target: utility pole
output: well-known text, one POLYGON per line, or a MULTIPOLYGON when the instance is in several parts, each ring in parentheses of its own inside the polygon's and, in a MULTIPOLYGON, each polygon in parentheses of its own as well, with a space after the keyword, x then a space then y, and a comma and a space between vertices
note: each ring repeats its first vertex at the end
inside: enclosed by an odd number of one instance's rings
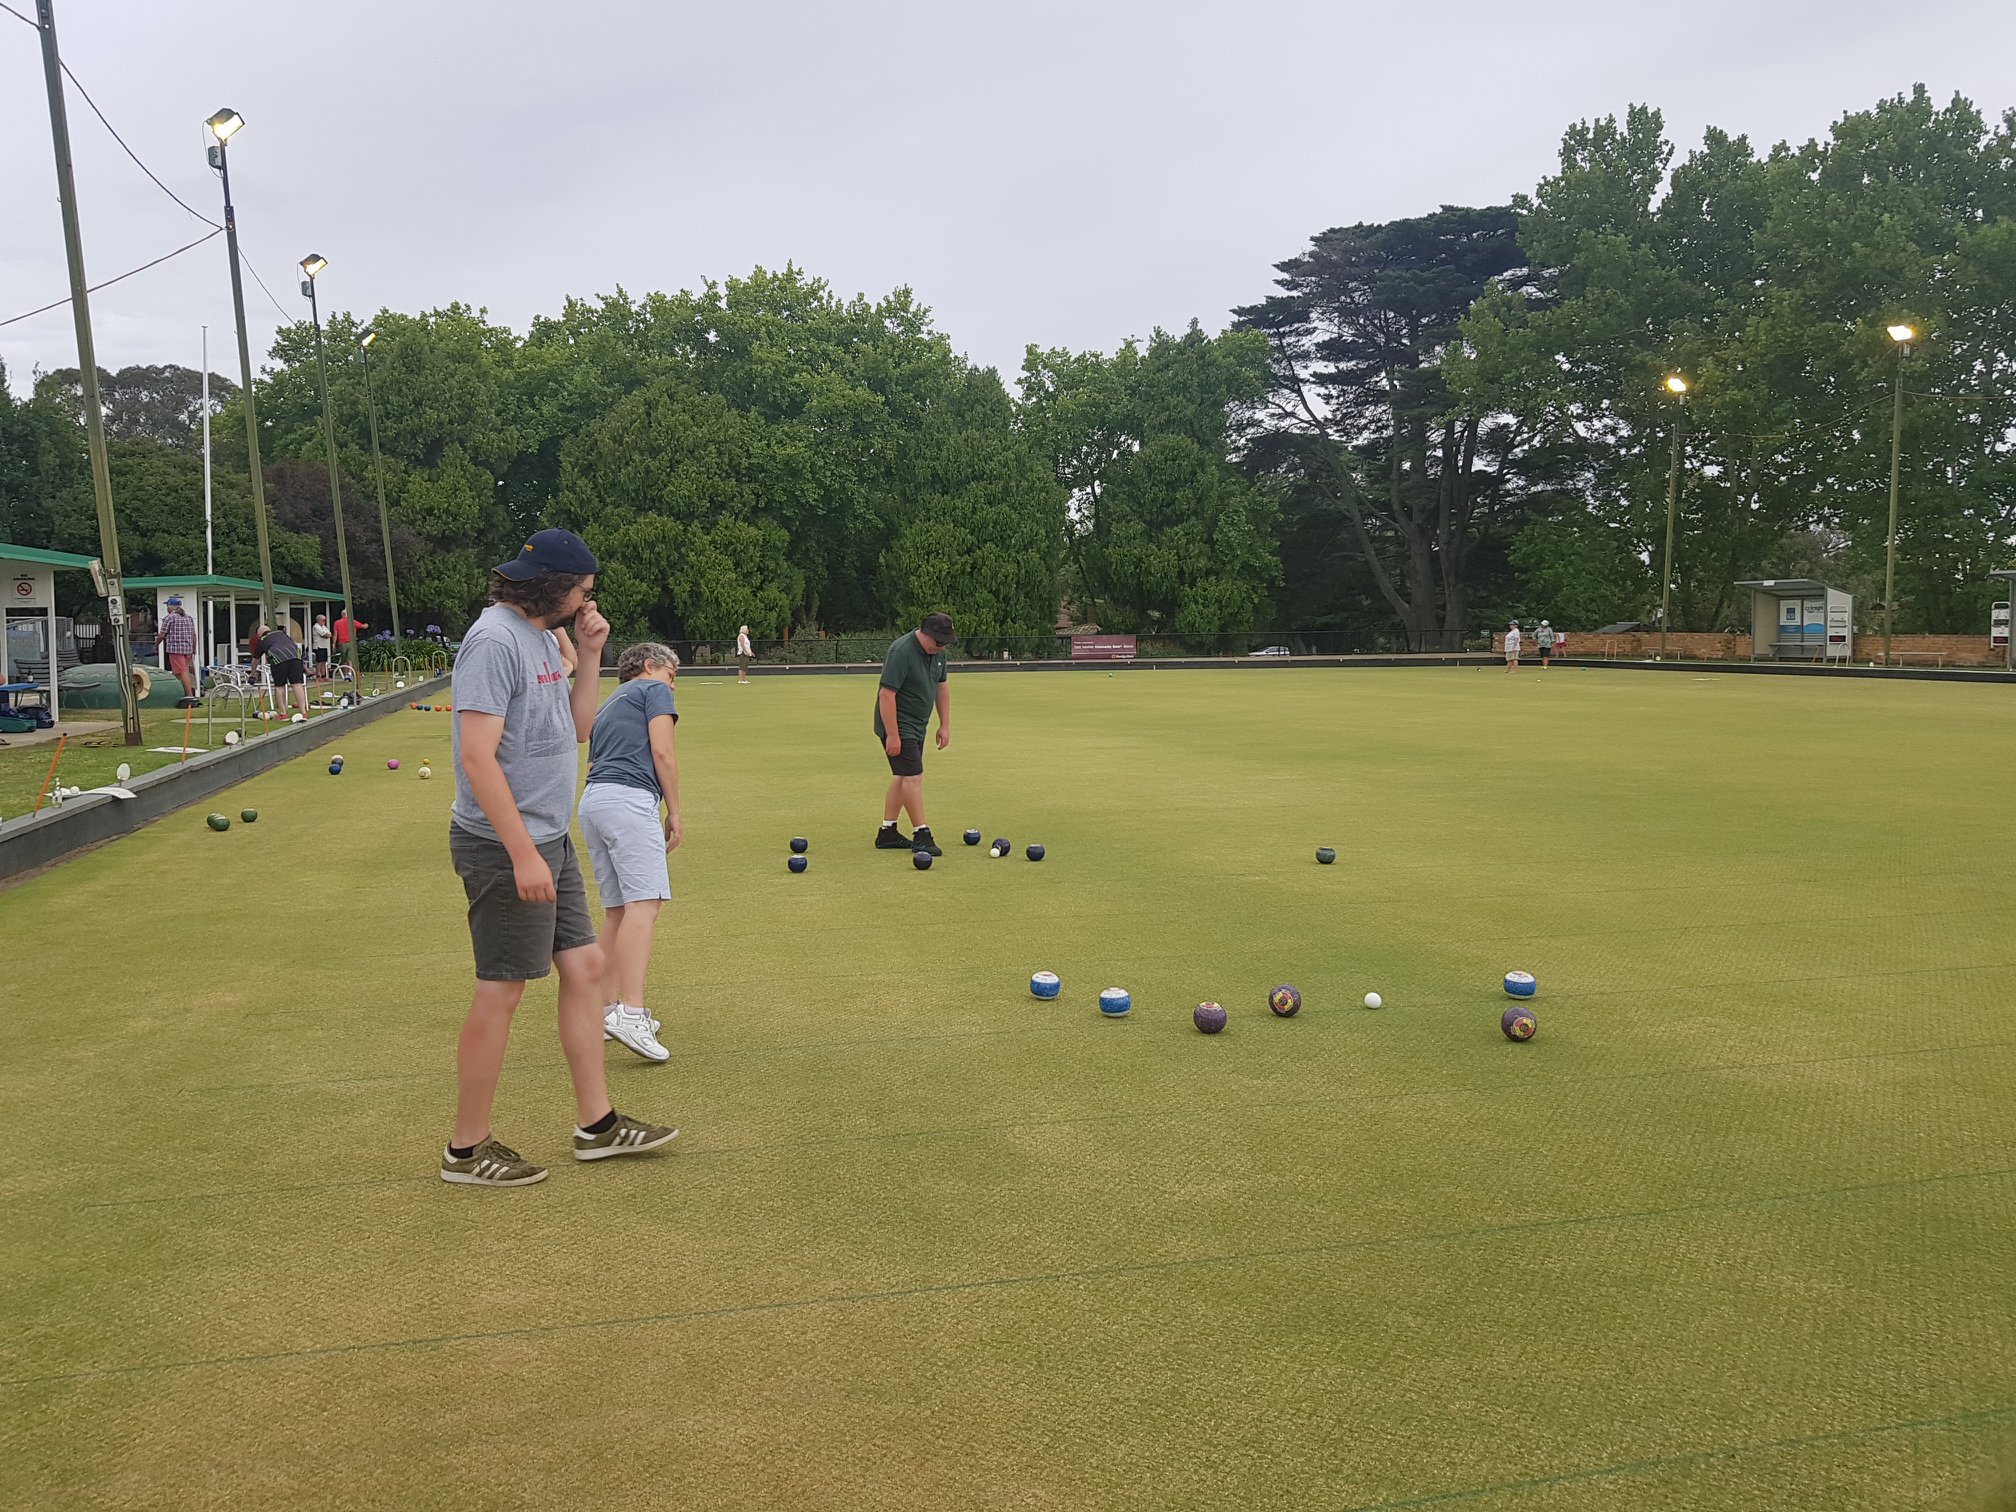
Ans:
MULTIPOLYGON (((37 25, 40 32, 78 353, 84 417, 99 531, 101 573, 110 631, 113 638, 125 745, 138 747, 142 741, 138 696, 134 687, 116 520, 113 509, 108 462, 68 128, 52 0, 37 0, 37 25)), ((59 650, 53 642, 47 649, 52 708, 58 705, 59 650)))
POLYGON ((322 330, 316 296, 315 278, 328 263, 318 254, 311 254, 300 263, 304 277, 300 288, 310 303, 320 384, 335 535, 344 613, 352 628, 345 646, 353 696, 361 692, 357 649, 356 618, 353 607, 345 525, 340 493, 339 463, 322 330))
POLYGON ((394 641, 394 655, 403 654, 403 636, 388 514, 383 483, 382 455, 380 451, 377 416, 368 351, 377 334, 372 326, 367 326, 358 336, 358 350, 363 363, 377 499, 394 641))

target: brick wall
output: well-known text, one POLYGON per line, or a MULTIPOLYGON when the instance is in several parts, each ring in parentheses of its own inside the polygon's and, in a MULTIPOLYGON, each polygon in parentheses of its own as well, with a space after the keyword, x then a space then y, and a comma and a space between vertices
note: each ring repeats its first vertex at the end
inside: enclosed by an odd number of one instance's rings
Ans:
MULTIPOLYGON (((2005 651, 1992 647, 1986 633, 1975 635, 1896 635, 1892 637, 1893 660, 1905 665, 1929 665, 1935 662, 1934 652, 1943 656, 1943 666, 2004 666, 2005 651)), ((1857 632, 1853 653, 1858 662, 1882 662, 1883 645, 1881 633, 1857 632)))
MULTIPOLYGON (((2001 667, 2004 663, 2004 652, 1991 647, 1986 633, 1974 635, 1895 635, 1892 639, 1893 660, 1901 665, 1922 666, 2001 667)), ((1741 632, 1675 632, 1667 635, 1667 655, 1672 659, 1744 661, 1751 657, 1751 636, 1741 632)), ((1608 636, 1570 630, 1566 654, 1578 658, 1648 659, 1659 654, 1659 637, 1656 631, 1640 631, 1608 636)), ((1882 661, 1882 634, 1859 632, 1854 639, 1854 661, 1863 664, 1882 661)), ((1523 629, 1522 659, 1537 660, 1539 654, 1531 631, 1523 629)), ((1503 655, 1503 631, 1494 633, 1493 654, 1503 655)))

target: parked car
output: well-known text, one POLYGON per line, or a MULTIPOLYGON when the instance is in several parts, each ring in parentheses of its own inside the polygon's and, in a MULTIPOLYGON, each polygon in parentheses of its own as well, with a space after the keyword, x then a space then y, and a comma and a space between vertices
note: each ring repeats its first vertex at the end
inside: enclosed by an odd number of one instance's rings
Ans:
POLYGON ((1255 657, 1286 657, 1292 654, 1289 647, 1277 645, 1259 649, 1250 654, 1255 657))

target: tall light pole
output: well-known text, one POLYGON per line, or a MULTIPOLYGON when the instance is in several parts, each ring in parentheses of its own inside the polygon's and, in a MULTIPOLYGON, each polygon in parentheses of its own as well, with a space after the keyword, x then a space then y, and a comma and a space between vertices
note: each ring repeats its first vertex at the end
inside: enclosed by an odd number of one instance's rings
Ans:
POLYGON ((1681 414, 1690 385, 1685 377, 1675 373, 1667 376, 1662 386, 1673 396, 1676 406, 1673 424, 1663 563, 1660 621, 1660 660, 1665 660, 1673 568, 1674 535, 1682 456, 1682 437, 1681 414))
MULTIPOLYGON (((79 220, 59 54, 51 0, 37 0, 37 25, 40 33, 78 354, 80 379, 90 465, 99 528, 101 568, 94 568, 94 579, 101 572, 119 682, 124 743, 136 747, 142 742, 138 696, 133 686, 116 519, 114 515, 79 220)), ((60 715, 60 660, 52 623, 48 651, 49 707, 60 715)))
POLYGON ((229 185, 227 142, 245 123, 236 111, 226 107, 216 112, 205 123, 216 140, 207 153, 211 167, 220 174, 224 203, 224 216, 246 427, 251 493, 262 585, 261 618, 266 625, 273 624, 275 600, 254 384, 255 377, 250 357, 235 216, 229 185))
POLYGON ((362 688, 358 677, 356 619, 353 608, 344 519, 340 495, 339 465, 322 332, 316 295, 315 278, 327 265, 327 259, 311 252, 299 265, 304 275, 301 285, 302 293, 310 302, 320 383, 329 477, 344 616, 352 627, 345 645, 353 692, 362 688))
POLYGON ((1894 615, 1894 575, 1897 539, 1904 368, 1919 333, 1910 324, 1896 323, 1887 326, 1887 332, 1898 352, 1894 394, 1884 601, 1883 661, 1886 666, 1891 665, 1891 646, 1894 615))
POLYGON ((367 408, 381 535, 394 640, 395 655, 403 652, 403 639, 387 507, 383 482, 382 459, 379 443, 377 417, 368 350, 377 337, 374 326, 366 326, 358 338, 358 347, 363 366, 367 395, 367 408))

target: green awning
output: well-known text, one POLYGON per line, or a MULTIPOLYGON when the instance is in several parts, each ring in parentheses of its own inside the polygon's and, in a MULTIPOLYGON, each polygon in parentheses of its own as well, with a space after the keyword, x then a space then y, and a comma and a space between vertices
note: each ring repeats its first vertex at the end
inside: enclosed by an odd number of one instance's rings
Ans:
MULTIPOLYGON (((255 596, 262 591, 262 583, 253 580, 210 574, 185 574, 125 578, 124 586, 130 592, 134 590, 225 589, 248 591, 255 596)), ((290 598, 337 603, 342 601, 342 593, 275 583, 274 594, 290 598)))
POLYGON ((83 569, 88 567, 93 558, 86 556, 4 543, 0 543, 0 560, 24 562, 66 568, 83 569))

